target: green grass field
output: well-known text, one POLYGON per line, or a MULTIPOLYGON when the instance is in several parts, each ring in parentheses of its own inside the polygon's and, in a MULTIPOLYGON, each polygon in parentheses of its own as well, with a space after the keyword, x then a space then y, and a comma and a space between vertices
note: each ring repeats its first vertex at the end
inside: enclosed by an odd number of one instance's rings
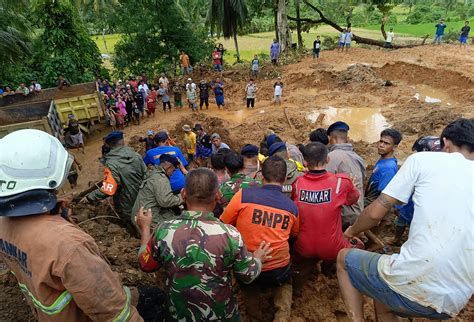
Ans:
MULTIPOLYGON (((387 31, 390 27, 393 27, 396 34, 413 35, 411 36, 423 37, 428 34, 429 36, 434 35, 436 22, 431 23, 426 23, 414 25, 401 23, 402 24, 388 25, 386 28, 387 31)), ((456 31, 460 31, 460 30, 464 24, 464 21, 451 21, 446 23, 447 27, 446 31, 452 30, 456 31)), ((371 25, 363 28, 370 30, 379 30, 381 25, 371 25)), ((471 26, 474 22, 474 18, 470 20, 471 26)))

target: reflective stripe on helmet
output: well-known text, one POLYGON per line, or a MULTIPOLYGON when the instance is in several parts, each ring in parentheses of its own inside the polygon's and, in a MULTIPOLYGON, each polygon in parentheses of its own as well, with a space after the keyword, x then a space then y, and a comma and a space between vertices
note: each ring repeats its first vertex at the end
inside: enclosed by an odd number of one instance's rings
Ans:
POLYGON ((118 322, 127 321, 130 315, 130 309, 131 295, 129 287, 123 286, 123 288, 126 294, 126 301, 123 308, 119 314, 113 319, 113 322, 118 322))
POLYGON ((35 306, 45 314, 52 315, 60 313, 70 302, 73 299, 71 294, 67 291, 64 291, 54 302, 54 303, 49 306, 44 305, 38 300, 34 296, 29 290, 26 285, 18 282, 19 285, 22 292, 30 298, 35 306))

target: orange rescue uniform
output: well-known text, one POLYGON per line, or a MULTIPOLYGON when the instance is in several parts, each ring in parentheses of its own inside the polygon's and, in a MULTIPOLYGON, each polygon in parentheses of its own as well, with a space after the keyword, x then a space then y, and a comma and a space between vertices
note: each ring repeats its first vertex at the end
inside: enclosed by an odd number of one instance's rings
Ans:
POLYGON ((22 217, 0 217, 0 260, 4 262, 16 277, 19 285, 34 313, 39 321, 143 321, 136 309, 131 303, 130 289, 123 287, 117 274, 113 272, 101 256, 98 248, 91 236, 59 216, 55 215, 33 215, 22 217))
POLYGON ((296 236, 299 228, 298 210, 295 204, 281 191, 282 187, 275 185, 266 185, 260 188, 249 188, 243 189, 237 192, 228 205, 220 218, 224 223, 234 225, 241 234, 245 244, 249 251, 253 252, 257 249, 262 241, 270 242, 272 248, 271 257, 263 264, 262 271, 267 271, 287 266, 290 261, 289 243, 288 242, 290 235, 296 236))

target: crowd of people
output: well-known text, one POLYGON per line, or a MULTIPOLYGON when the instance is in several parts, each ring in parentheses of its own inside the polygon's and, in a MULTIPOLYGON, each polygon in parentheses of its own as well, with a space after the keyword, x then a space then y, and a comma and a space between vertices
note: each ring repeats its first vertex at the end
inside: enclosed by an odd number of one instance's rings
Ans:
POLYGON ((231 271, 237 277, 249 319, 262 320, 262 311, 256 297, 263 288, 272 290, 276 321, 290 321, 293 294, 298 295, 316 269, 316 262, 337 263, 337 277, 348 315, 354 321, 364 321, 362 294, 374 299, 376 317, 383 322, 398 316, 444 319, 456 316, 472 297, 472 235, 470 227, 473 219, 474 119, 459 119, 446 126, 439 137, 422 137, 413 144, 413 152, 399 169, 396 152, 403 135, 394 128, 383 129, 377 146, 378 160, 368 180, 364 159, 355 152, 349 140, 350 126, 342 120, 308 134, 308 143, 294 145, 284 141, 271 130, 267 130, 259 146, 244 143, 238 151, 217 133, 208 134, 202 124, 183 125, 182 137, 172 138, 166 129, 149 130, 142 140, 147 152, 142 156, 126 145, 123 131, 113 131, 104 138, 101 161, 105 167, 102 186, 84 196, 80 203, 92 203, 112 197, 115 211, 132 234, 140 236, 142 242, 136 260, 143 271, 151 273, 163 267, 167 279, 165 292, 154 286, 135 290, 121 285, 99 253, 97 246, 90 236, 67 221, 70 216, 68 201, 57 197, 56 192, 68 174, 72 159, 59 142, 44 132, 33 130, 19 130, 0 140, 0 147, 6 156, 1 158, 2 188, 0 198, 0 257, 14 273, 40 320, 52 315, 74 320, 80 316, 100 320, 138 321, 143 319, 200 320, 240 320, 231 271), (389 243, 402 245, 399 253, 388 255, 363 250, 370 242, 371 231, 389 213, 397 213, 396 234, 389 243), (28 178, 16 179, 15 173, 35 168, 28 178), (35 236, 34 243, 25 237, 25 233, 35 236), (410 231, 407 238, 402 235, 408 225, 410 231), (185 151, 175 144, 182 141, 185 151))

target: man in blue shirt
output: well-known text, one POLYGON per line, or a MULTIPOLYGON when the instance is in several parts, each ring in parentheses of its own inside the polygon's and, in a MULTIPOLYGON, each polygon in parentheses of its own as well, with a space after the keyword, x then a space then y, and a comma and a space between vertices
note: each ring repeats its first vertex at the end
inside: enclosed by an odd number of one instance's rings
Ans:
POLYGON ((380 135, 380 139, 378 143, 378 153, 381 158, 376 163, 371 176, 368 182, 365 192, 364 206, 366 207, 376 199, 377 199, 382 191, 388 184, 398 171, 397 160, 394 156, 395 151, 402 138, 402 134, 397 130, 389 128, 382 131, 380 135))
MULTIPOLYGON (((160 163, 160 156, 163 154, 168 154, 177 157, 183 165, 182 169, 188 165, 187 161, 179 148, 174 146, 168 146, 167 142, 169 138, 168 134, 165 132, 158 132, 154 138, 154 142, 157 147, 147 151, 144 157, 144 161, 146 165, 152 164, 157 165, 160 163)), ((170 178, 170 182, 173 193, 178 193, 185 185, 185 175, 179 168, 175 169, 170 178)))
POLYGON ((441 19, 439 23, 435 25, 436 29, 434 40, 434 44, 441 44, 442 39, 444 34, 445 28, 448 27, 444 24, 444 20, 441 19))

